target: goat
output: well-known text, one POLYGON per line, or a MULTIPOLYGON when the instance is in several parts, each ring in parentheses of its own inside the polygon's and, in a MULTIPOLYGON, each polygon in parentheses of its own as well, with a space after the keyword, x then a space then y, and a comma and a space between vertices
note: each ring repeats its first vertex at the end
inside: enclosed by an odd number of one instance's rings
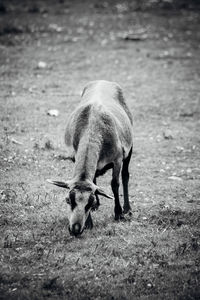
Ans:
POLYGON ((99 204, 99 195, 112 199, 114 199, 96 184, 96 177, 104 174, 108 169, 112 169, 112 178, 111 185, 114 196, 115 206, 114 210, 115 216, 115 220, 119 220, 123 218, 124 214, 131 213, 131 208, 129 202, 128 188, 129 174, 128 167, 132 152, 132 145, 133 141, 132 134, 132 116, 125 102, 122 91, 119 85, 113 82, 100 80, 91 82, 84 88, 81 101, 69 118, 65 135, 65 142, 67 146, 70 158, 75 162, 72 179, 66 182, 55 181, 47 180, 52 184, 69 190, 66 200, 68 209, 69 229, 70 234, 77 236, 81 234, 85 228, 92 228, 93 224, 90 211, 98 208, 99 204), (121 171, 124 196, 124 201, 123 212, 119 199, 119 177, 121 171))

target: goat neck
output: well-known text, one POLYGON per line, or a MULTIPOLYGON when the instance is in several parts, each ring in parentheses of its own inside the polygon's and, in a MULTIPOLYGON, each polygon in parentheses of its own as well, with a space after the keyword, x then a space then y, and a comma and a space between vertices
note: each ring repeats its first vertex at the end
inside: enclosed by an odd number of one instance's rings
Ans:
POLYGON ((83 136, 80 141, 79 144, 75 159, 76 160, 74 168, 73 177, 74 178, 76 178, 76 180, 84 181, 88 180, 93 182, 95 175, 100 154, 101 148, 101 144, 98 138, 93 137, 89 136, 87 137, 83 136))

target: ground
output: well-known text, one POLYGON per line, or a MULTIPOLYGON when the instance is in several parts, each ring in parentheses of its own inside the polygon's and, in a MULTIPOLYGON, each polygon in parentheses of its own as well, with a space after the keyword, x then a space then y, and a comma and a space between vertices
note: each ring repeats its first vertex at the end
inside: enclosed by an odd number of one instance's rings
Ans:
MULTIPOLYGON (((0 179, 0 299, 161 299, 199 299, 200 259, 199 225, 200 181, 200 107, 199 103, 200 85, 200 18, 198 1, 163 1, 47 1, 10 1, 0 2, 0 106, 0 179), (80 94, 87 81, 104 79, 118 82, 122 87, 134 119, 134 150, 130 168, 130 200, 134 216, 122 222, 114 221, 114 202, 102 197, 100 209, 93 213, 94 228, 84 232, 80 238, 70 237, 66 217, 65 190, 49 185, 45 179, 71 179, 73 163, 65 159, 64 131, 68 117, 80 99, 80 94), (54 117, 46 113, 51 109, 58 109, 59 115, 54 117)), ((98 183, 111 194, 109 172, 99 179, 98 183)))

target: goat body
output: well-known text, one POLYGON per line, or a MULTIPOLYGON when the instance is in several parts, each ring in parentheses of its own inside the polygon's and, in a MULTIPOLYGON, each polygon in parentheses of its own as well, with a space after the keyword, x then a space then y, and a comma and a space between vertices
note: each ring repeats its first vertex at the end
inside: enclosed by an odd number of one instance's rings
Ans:
POLYGON ((82 95, 82 100, 77 108, 71 116, 66 129, 65 140, 70 156, 76 161, 73 178, 82 179, 89 179, 93 181, 96 174, 98 174, 109 164, 121 163, 129 154, 132 147, 132 119, 131 114, 124 100, 121 88, 116 83, 104 81, 95 81, 88 84, 85 88, 82 95))
MULTIPOLYGON (((112 168, 112 178, 111 185, 115 200, 115 219, 119 219, 123 217, 118 193, 119 185, 119 176, 121 171, 124 194, 124 214, 130 211, 128 192, 128 182, 129 178, 128 167, 132 151, 132 116, 125 102, 122 91, 119 85, 115 83, 101 80, 101 81, 90 82, 83 90, 81 101, 76 109, 71 115, 68 122, 65 135, 65 141, 69 155, 75 163, 72 179, 66 183, 56 182, 51 182, 57 185, 70 189, 70 191, 75 190, 83 194, 83 191, 87 190, 94 194, 97 200, 96 205, 98 208, 99 202, 98 194, 111 198, 101 189, 96 184, 96 178, 100 175, 104 174, 106 170, 112 168)), ((83 204, 85 197, 82 196, 81 200, 77 198, 77 203, 83 204)), ((79 232, 83 231, 83 221, 79 229, 76 225, 79 232)), ((87 217, 91 226, 91 217, 89 212, 87 217)))

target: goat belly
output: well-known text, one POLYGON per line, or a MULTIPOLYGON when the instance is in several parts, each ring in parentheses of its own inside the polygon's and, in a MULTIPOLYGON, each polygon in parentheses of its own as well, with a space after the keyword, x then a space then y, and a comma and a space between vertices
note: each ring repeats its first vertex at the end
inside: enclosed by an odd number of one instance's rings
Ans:
POLYGON ((114 167, 112 166, 115 165, 111 162, 112 163, 101 162, 99 164, 98 162, 97 170, 95 175, 96 177, 104 175, 106 172, 108 170, 114 167))

